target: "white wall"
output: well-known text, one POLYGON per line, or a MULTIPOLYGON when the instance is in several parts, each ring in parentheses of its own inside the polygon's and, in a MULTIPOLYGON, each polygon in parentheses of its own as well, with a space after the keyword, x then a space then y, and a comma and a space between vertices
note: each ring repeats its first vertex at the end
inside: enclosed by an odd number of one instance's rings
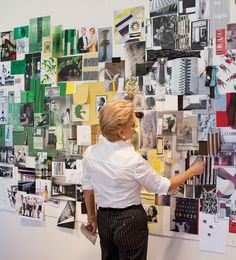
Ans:
MULTIPOLYGON (((59 229, 56 225, 56 218, 48 217, 43 225, 18 219, 15 214, 3 211, 0 211, 0 260, 7 260, 81 260, 100 259, 100 253, 99 242, 94 246, 84 238, 78 230, 59 229)), ((24 0, 18 1, 10 0, 6 1, 0 0, 0 31, 5 31, 10 30, 15 27, 28 24, 30 18, 38 17, 48 15, 52 15, 52 25, 62 24, 65 28, 76 28, 85 24, 100 27, 112 25, 113 14, 113 10, 121 9, 138 5, 145 5, 147 14, 148 6, 148 0, 66 0, 62 1, 56 0, 24 0)), ((220 260, 231 260, 235 259, 236 251, 236 247, 227 246, 226 254, 218 254, 199 251, 199 245, 198 241, 188 240, 173 238, 150 236, 149 243, 148 260, 183 260, 187 259, 196 260, 205 260, 209 259, 220 260)), ((231 20, 235 22, 236 5, 234 4, 234 0, 230 0, 231 4, 231 20)), ((119 50, 117 47, 114 55, 119 55, 119 50)))

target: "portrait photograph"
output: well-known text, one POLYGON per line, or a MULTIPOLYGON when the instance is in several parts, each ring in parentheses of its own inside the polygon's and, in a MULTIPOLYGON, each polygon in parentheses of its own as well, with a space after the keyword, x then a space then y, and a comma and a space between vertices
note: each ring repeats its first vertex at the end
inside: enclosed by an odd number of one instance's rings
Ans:
POLYGON ((96 104, 95 111, 98 112, 99 112, 102 107, 106 104, 107 100, 107 96, 101 95, 97 95, 96 98, 96 104))

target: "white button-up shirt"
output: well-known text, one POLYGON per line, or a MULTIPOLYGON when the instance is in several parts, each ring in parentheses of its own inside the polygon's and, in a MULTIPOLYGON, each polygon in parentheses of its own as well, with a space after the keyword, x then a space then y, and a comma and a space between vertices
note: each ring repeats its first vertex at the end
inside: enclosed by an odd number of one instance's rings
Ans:
POLYGON ((141 198, 140 193, 142 184, 148 191, 158 194, 166 194, 170 186, 170 180, 158 174, 140 154, 135 151, 132 145, 124 141, 112 142, 105 140, 104 142, 88 147, 85 153, 82 161, 83 169, 83 177, 82 179, 83 189, 88 190, 94 190, 95 199, 98 206, 103 207, 124 208, 133 205, 137 205, 141 203, 141 198))

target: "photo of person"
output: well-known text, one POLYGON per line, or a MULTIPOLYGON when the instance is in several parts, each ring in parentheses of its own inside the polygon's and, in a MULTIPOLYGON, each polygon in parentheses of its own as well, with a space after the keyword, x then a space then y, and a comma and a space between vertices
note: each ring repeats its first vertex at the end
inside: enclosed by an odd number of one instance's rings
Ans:
POLYGON ((163 49, 174 49, 175 47, 175 26, 177 18, 177 16, 175 15, 169 15, 165 16, 155 17, 153 19, 153 47, 160 47, 163 49))
POLYGON ((44 214, 43 210, 44 206, 44 200, 43 196, 40 196, 28 194, 21 192, 19 197, 18 199, 19 207, 18 211, 18 215, 23 217, 32 219, 40 221, 43 221, 44 219, 44 214))
POLYGON ((157 217, 158 215, 158 211, 156 206, 155 205, 151 205, 147 210, 147 221, 157 223, 158 221, 157 217))
POLYGON ((90 52, 96 52, 98 51, 97 46, 97 39, 96 32, 94 27, 91 27, 89 30, 89 41, 87 47, 87 51, 90 52))
POLYGON ((98 112, 99 112, 102 107, 104 106, 107 101, 107 96, 96 96, 96 106, 95 111, 98 112))
POLYGON ((86 34, 86 29, 87 28, 83 27, 81 29, 81 35, 78 40, 77 47, 78 54, 79 53, 84 53, 88 52, 87 45, 88 47, 88 38, 86 34))
POLYGON ((24 103, 26 104, 22 104, 20 110, 20 121, 22 126, 32 126, 34 123, 34 119, 33 104, 31 103, 24 103))

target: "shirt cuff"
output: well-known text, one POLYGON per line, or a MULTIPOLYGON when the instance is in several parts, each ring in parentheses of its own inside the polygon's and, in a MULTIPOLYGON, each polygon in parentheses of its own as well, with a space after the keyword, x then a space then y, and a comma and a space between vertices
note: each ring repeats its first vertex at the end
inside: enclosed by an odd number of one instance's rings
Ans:
POLYGON ((161 186, 160 184, 161 188, 159 190, 158 195, 167 195, 168 192, 171 184, 170 180, 167 178, 162 176, 161 182, 161 186))

